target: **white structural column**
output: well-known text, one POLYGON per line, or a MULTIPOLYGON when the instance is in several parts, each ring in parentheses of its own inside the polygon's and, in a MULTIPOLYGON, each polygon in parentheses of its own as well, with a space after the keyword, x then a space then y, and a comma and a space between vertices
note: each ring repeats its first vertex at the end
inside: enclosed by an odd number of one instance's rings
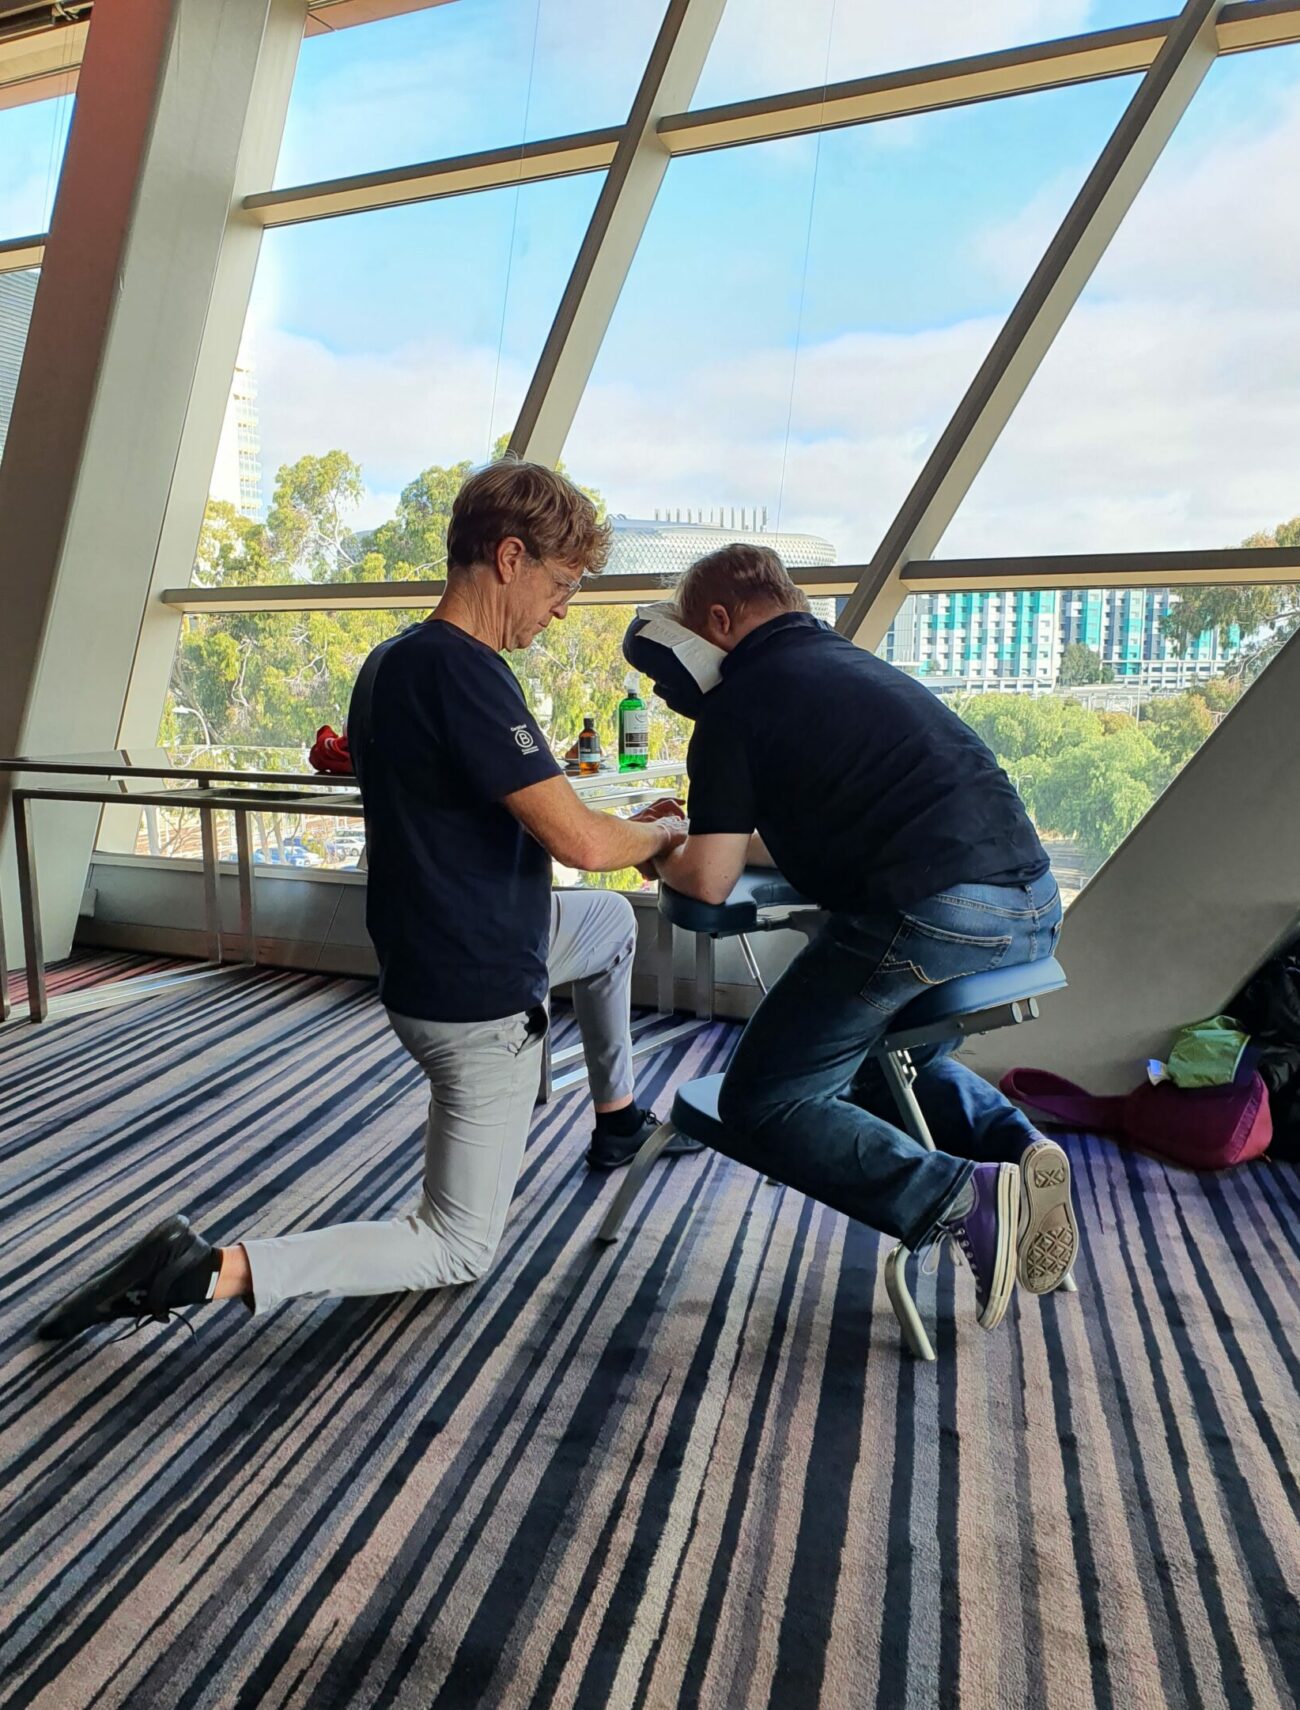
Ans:
MULTIPOLYGON (((267 184, 274 175, 293 78, 303 34, 303 0, 269 0, 266 29, 232 182, 228 187, 228 218, 195 367, 189 407, 182 429, 151 572, 119 732, 121 746, 154 744, 179 638, 181 613, 158 597, 164 588, 189 584, 262 243, 264 226, 243 205, 252 187, 267 184)), ((99 842, 105 848, 133 847, 138 813, 115 809, 107 811, 99 842)))
MULTIPOLYGON (((272 0, 115 0, 92 14, 69 142, 0 478, 0 752, 54 753, 111 747, 118 731, 220 258, 272 0)), ((93 837, 94 811, 48 807, 37 819, 46 949, 55 958, 70 946, 93 837)), ((7 890, 5 919, 17 919, 7 890)))
POLYGON ((1287 645, 1068 909, 1058 954, 1069 978, 1069 989, 1044 999, 1039 1021, 977 1038, 962 1051, 963 1060, 992 1080, 1016 1065, 1048 1068, 1098 1093, 1128 1092, 1142 1081, 1149 1057, 1166 1058, 1177 1027, 1223 1010, 1246 979, 1300 923, 1296 852, 1300 845, 1300 746, 1293 737, 1300 724, 1300 640, 1297 635, 1287 645))
POLYGON ((517 454, 548 465, 557 462, 670 159, 656 129, 660 120, 689 106, 726 0, 671 0, 557 313, 528 390, 510 444, 517 454))
POLYGON ((839 630, 872 650, 880 645, 905 596, 901 579, 909 563, 930 557, 948 525, 1215 58, 1220 0, 1188 0, 967 392, 944 431, 838 621, 839 630))

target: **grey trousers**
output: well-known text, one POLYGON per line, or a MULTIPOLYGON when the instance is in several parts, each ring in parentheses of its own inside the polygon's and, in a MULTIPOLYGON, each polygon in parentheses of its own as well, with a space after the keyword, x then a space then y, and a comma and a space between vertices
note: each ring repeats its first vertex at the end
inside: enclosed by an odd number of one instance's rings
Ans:
MULTIPOLYGON (((480 1023, 432 1022, 389 1013, 390 1024, 431 1082, 421 1197, 404 1214, 391 1220, 343 1224, 283 1237, 246 1240, 256 1314, 266 1312, 286 1299, 311 1296, 366 1296, 472 1282, 487 1272, 501 1238, 522 1162, 540 1077, 543 1030, 526 1013, 480 1023)), ((600 1104, 616 1103, 633 1092, 630 1033, 630 987, 636 920, 628 900, 614 892, 584 891, 554 892, 549 974, 552 985, 571 984, 593 1099, 600 1104)))

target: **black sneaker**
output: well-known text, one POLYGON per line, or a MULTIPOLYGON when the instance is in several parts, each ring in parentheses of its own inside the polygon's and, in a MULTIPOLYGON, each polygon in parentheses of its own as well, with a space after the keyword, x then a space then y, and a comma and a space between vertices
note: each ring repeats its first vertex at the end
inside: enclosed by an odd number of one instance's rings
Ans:
MULTIPOLYGON (((589 1167, 599 1170, 617 1169, 631 1163, 644 1144, 661 1124, 656 1112, 647 1109, 639 1112, 641 1120, 637 1128, 628 1136, 614 1135, 598 1127, 594 1129, 586 1159, 589 1167)), ((703 1143, 676 1132, 660 1156, 669 1157, 693 1154, 704 1149, 703 1143)))
POLYGON ((171 1315, 167 1304, 175 1284, 184 1274, 201 1265, 210 1274, 214 1248, 192 1230, 186 1217, 175 1214, 158 1225, 113 1263, 101 1269, 42 1317, 35 1332, 42 1339, 61 1340, 93 1327, 121 1319, 168 1321, 171 1315))

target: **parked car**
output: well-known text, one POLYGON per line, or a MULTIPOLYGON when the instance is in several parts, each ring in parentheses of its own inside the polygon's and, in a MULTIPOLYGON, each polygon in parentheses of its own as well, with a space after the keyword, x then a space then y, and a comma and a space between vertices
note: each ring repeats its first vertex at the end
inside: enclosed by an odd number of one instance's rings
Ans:
POLYGON ((328 858, 358 860, 365 850, 365 838, 361 832, 340 832, 327 839, 324 847, 328 858))
POLYGON ((314 868, 322 865, 321 858, 300 844, 286 840, 283 851, 277 845, 266 849, 256 848, 253 853, 254 862, 260 864, 275 864, 298 868, 314 868))

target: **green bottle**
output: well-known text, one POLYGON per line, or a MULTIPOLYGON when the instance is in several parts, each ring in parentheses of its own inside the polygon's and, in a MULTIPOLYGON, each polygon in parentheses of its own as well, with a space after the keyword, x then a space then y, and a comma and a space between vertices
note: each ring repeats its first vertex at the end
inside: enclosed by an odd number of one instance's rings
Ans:
POLYGON ((627 696, 619 703, 617 714, 619 772, 626 772, 645 769, 648 763, 648 711, 645 703, 639 696, 639 677, 632 672, 626 679, 627 696))

